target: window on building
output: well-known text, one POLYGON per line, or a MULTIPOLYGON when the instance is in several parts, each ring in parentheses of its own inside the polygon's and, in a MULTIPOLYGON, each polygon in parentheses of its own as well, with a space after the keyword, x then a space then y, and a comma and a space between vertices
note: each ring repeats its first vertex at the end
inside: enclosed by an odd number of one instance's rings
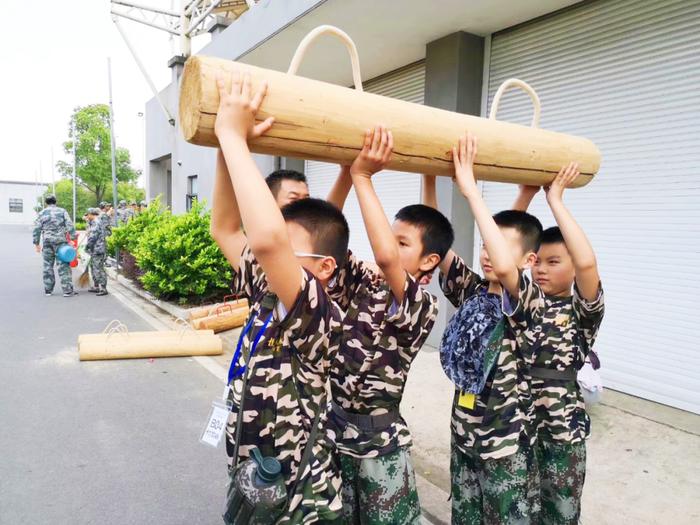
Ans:
POLYGON ((10 198, 9 201, 9 212, 12 213, 23 213, 23 199, 15 198, 10 198))
POLYGON ((193 202, 197 200, 198 196, 198 181, 197 183, 198 175, 192 175, 188 176, 188 180, 186 200, 186 210, 188 211, 191 209, 193 202))

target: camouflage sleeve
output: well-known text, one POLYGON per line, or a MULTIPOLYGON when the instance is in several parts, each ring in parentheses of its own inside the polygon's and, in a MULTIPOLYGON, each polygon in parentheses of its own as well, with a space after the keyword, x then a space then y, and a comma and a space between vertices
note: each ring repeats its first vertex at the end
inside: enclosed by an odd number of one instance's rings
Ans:
POLYGON ((372 279, 372 270, 366 266, 364 262, 358 259, 349 250, 346 265, 339 269, 336 280, 329 288, 328 292, 331 298, 339 304, 343 309, 347 309, 351 298, 355 295, 360 287, 365 283, 372 279))
POLYGON ((71 240, 72 239, 76 239, 76 231, 73 223, 69 215, 65 209, 63 212, 66 229, 70 235, 71 240))
POLYGON ((445 296, 454 306, 459 307, 470 297, 476 293, 483 284, 483 279, 469 268, 463 259, 456 254, 447 274, 440 273, 439 278, 440 286, 445 296))
POLYGON ((34 245, 39 245, 40 243, 42 227, 41 220, 42 214, 41 216, 41 212, 36 218, 34 222, 33 234, 32 235, 34 245))
POLYGON ((233 269, 232 289, 233 293, 241 295, 251 299, 267 292, 267 285, 265 273, 247 244, 243 249, 238 269, 233 269))
POLYGON ((332 334, 338 331, 342 325, 343 314, 335 302, 329 297, 321 283, 307 270, 302 270, 302 285, 298 296, 293 306, 287 313, 281 325, 287 332, 290 341, 302 363, 308 367, 319 370, 326 369, 330 363, 330 355, 338 349, 330 343, 336 340, 332 334))
POLYGON ((586 343, 584 350, 584 359, 588 354, 594 345, 604 314, 604 292, 600 284, 597 297, 594 300, 588 301, 581 296, 577 286, 574 286, 573 303, 573 307, 578 323, 578 330, 581 336, 586 343))
POLYGON ((512 326, 517 329, 524 330, 541 321, 545 307, 544 294, 539 286, 530 279, 522 270, 519 277, 519 284, 518 297, 512 297, 508 292, 504 290, 502 298, 503 302, 503 312, 512 326))
POLYGON ((417 352, 422 346, 433 327, 437 316, 438 308, 437 298, 421 287, 417 280, 412 276, 407 274, 404 290, 404 298, 400 304, 393 303, 389 310, 389 314, 386 319, 386 323, 393 326, 396 330, 397 343, 400 351, 417 352))

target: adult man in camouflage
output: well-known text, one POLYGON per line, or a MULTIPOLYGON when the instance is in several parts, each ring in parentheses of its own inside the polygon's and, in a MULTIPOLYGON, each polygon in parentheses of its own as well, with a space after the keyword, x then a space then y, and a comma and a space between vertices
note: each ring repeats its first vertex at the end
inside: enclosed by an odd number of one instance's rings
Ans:
POLYGON ((65 263, 56 257, 56 252, 61 245, 66 244, 66 234, 68 233, 72 239, 76 238, 75 228, 66 210, 56 206, 56 196, 48 195, 45 199, 46 207, 38 214, 33 231, 33 242, 37 253, 43 252, 43 280, 46 297, 52 295, 55 284, 54 265, 58 263, 58 271, 64 297, 71 297, 78 294, 73 289, 72 273, 69 263, 65 263), (39 244, 43 234, 43 247, 39 244))
POLYGON ((148 206, 148 202, 145 200, 141 200, 139 204, 139 212, 142 213, 147 210, 148 206))
POLYGON ((126 224, 130 220, 133 215, 133 211, 127 206, 127 200, 120 200, 118 205, 118 209, 116 211, 117 221, 117 227, 126 224))
POLYGON ((107 276, 105 271, 106 249, 106 239, 105 226, 99 209, 95 208, 90 208, 87 213, 90 224, 86 246, 86 252, 91 255, 90 262, 90 270, 92 274, 94 285, 87 291, 95 293, 99 296, 107 295, 107 276))

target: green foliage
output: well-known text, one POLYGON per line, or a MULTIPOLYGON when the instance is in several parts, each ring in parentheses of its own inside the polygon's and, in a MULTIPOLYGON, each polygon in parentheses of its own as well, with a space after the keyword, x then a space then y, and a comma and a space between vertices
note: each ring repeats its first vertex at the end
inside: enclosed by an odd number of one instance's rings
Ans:
POLYGON ((87 231, 87 226, 85 222, 81 220, 77 219, 75 225, 75 229, 78 231, 87 231))
POLYGON ((135 249, 131 250, 144 274, 141 278, 144 288, 160 298, 181 300, 196 297, 201 298, 219 294, 229 288, 231 277, 230 266, 210 235, 210 216, 202 203, 195 203, 188 213, 176 216, 165 213, 164 220, 142 232, 135 249))
MULTIPOLYGON (((124 199, 128 202, 134 201, 138 203, 145 199, 145 190, 139 187, 135 184, 131 182, 118 182, 117 189, 118 197, 117 201, 124 199)), ((105 191, 103 200, 110 203, 113 203, 113 197, 112 185, 110 184, 105 191)))
MULTIPOLYGON (((67 210, 70 217, 73 218, 72 180, 66 179, 62 179, 55 183, 55 195, 57 199, 57 205, 67 210)), ((77 204, 76 217, 76 221, 80 221, 87 208, 96 206, 95 196, 85 188, 80 186, 76 186, 76 200, 77 204)), ((41 207, 44 208, 44 199, 46 195, 53 194, 53 188, 50 184, 41 199, 41 207)))
POLYGON ((134 254, 140 242, 146 235, 148 231, 171 218, 169 210, 165 209, 160 201, 160 196, 151 202, 144 212, 137 215, 126 224, 118 227, 113 227, 111 236, 107 238, 109 253, 113 255, 116 248, 127 251, 134 254))
MULTIPOLYGON (((64 151, 72 155, 73 141, 76 140, 76 174, 80 184, 94 194, 96 203, 104 200, 107 189, 111 187, 111 144, 109 126, 109 107, 104 104, 95 104, 75 109, 70 121, 69 130, 70 140, 64 142, 64 151)), ((131 168, 129 151, 124 148, 117 148, 115 156, 116 162, 117 180, 121 182, 132 182, 136 180, 139 174, 131 168)), ((72 165, 59 160, 57 167, 64 177, 72 177, 72 165)))

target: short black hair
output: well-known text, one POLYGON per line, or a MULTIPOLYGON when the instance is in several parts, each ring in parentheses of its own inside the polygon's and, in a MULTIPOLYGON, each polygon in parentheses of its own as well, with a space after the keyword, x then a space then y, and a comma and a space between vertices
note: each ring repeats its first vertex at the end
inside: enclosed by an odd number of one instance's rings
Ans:
POLYGON ((497 225, 501 227, 506 227, 515 229, 520 234, 523 251, 525 253, 538 251, 540 245, 543 228, 541 223, 535 216, 523 211, 515 210, 504 210, 494 215, 493 218, 497 225))
POLYGON ((107 207, 107 203, 105 202, 101 202, 99 205, 99 209, 103 210, 107 207))
POLYGON ((279 169, 273 172, 268 175, 265 180, 273 195, 276 198, 281 186, 283 180, 291 180, 307 184, 307 180, 304 174, 294 170, 279 169))
POLYGON ((55 195, 49 195, 45 197, 45 203, 48 205, 55 205, 57 202, 55 195))
POLYGON ((450 249, 454 241, 454 230, 449 220, 439 211, 431 207, 421 204, 415 204, 401 208, 395 216, 395 220, 399 220, 405 222, 414 226, 421 230, 422 234, 421 239, 423 247, 422 255, 424 256, 435 252, 442 260, 450 249))
POLYGON ((548 244, 566 244, 560 229, 557 225, 543 230, 541 237, 541 245, 548 244))
POLYGON ((296 223, 310 233, 315 253, 332 256, 335 260, 338 267, 344 266, 347 260, 349 236, 349 229, 348 224, 343 214, 338 208, 324 200, 313 198, 308 198, 294 201, 284 206, 281 211, 285 221, 296 223))

